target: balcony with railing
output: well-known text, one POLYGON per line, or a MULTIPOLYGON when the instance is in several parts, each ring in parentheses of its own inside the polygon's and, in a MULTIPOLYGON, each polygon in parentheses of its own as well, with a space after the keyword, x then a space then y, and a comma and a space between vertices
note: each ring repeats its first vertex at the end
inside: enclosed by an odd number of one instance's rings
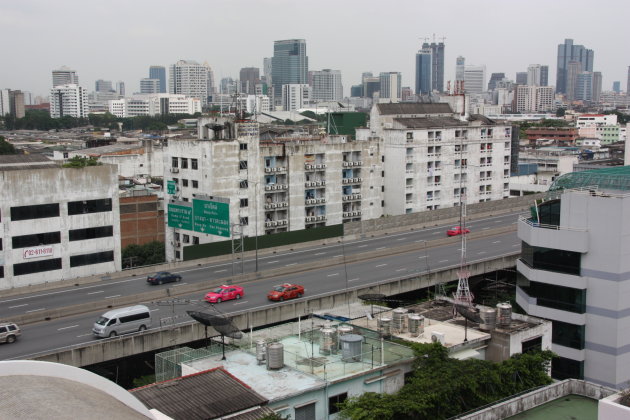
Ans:
POLYGON ((555 249, 585 253, 589 250, 588 230, 584 228, 577 228, 539 223, 530 217, 520 215, 518 222, 518 237, 528 244, 534 246, 555 249))

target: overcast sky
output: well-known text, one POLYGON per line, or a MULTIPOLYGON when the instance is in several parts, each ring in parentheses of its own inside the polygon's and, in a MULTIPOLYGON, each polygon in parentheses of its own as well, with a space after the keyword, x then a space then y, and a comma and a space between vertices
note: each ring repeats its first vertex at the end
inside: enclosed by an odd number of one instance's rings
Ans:
POLYGON ((491 72, 504 72, 513 80, 517 71, 526 71, 528 64, 550 65, 549 82, 555 85, 557 45, 567 37, 595 51, 594 70, 603 72, 603 90, 610 90, 613 81, 618 80, 625 91, 630 55, 630 2, 626 0, 585 1, 581 0, 389 0, 305 0, 105 0, 0 0, 0 38, 3 44, 0 68, 0 88, 21 89, 37 95, 48 95, 52 82, 51 71, 65 65, 77 71, 81 85, 93 92, 96 79, 124 81, 128 95, 139 90, 139 80, 147 75, 151 64, 167 66, 181 59, 207 62, 214 68, 216 83, 223 77, 238 78, 239 68, 253 66, 262 68, 263 58, 273 56, 273 40, 300 38, 306 39, 310 70, 341 69, 345 94, 349 94, 350 86, 359 82, 362 72, 401 71, 404 85, 414 88, 414 58, 424 37, 446 37, 445 80, 453 80, 456 56, 464 55, 467 64, 487 66, 487 80, 491 72))

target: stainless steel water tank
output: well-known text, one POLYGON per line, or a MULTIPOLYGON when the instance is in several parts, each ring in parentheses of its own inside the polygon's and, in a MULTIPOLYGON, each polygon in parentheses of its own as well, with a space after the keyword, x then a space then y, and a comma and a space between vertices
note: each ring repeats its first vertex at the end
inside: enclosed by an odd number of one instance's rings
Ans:
POLYGON ((496 309, 492 308, 481 308, 479 311, 479 315, 481 319, 479 326, 480 329, 488 331, 494 329, 496 326, 496 322, 497 314, 496 309))
POLYGON ((512 307, 510 303, 504 302, 506 303, 500 303, 496 305, 497 311, 497 317, 498 325, 504 327, 511 325, 512 307))
POLYGON ((405 319, 407 315, 408 310, 404 308, 397 308, 392 311, 393 313, 393 329, 399 332, 404 332, 405 330, 405 319))
POLYGON ((391 335, 391 327, 392 319, 388 317, 380 317, 382 318, 377 318, 377 327, 380 334, 387 337, 391 335))
POLYGON ((408 314, 408 323, 409 333, 413 336, 418 336, 424 333, 424 318, 422 315, 414 314, 408 314))
POLYGON ((283 344, 275 342, 277 343, 271 343, 267 345, 267 369, 281 369, 284 365, 283 359, 284 355, 283 344))
POLYGON ((264 363, 264 362, 266 358, 266 344, 265 340, 260 339, 256 341, 256 358, 259 365, 264 363))
POLYGON ((341 348, 342 352, 342 361, 347 362, 354 362, 361 361, 362 355, 362 350, 363 336, 355 334, 347 334, 340 337, 341 348))
POLYGON ((328 355, 332 353, 336 348, 336 329, 333 327, 325 327, 320 330, 320 344, 319 353, 321 354, 328 355))

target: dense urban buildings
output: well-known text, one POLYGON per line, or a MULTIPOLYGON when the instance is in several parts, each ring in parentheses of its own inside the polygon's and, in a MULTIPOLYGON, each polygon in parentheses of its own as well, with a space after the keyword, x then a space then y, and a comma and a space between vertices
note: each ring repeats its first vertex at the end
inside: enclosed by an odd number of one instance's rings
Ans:
POLYGON ((571 62, 579 63, 579 69, 576 71, 586 71, 593 72, 594 51, 586 48, 582 45, 575 45, 572 39, 565 39, 564 44, 559 44, 557 55, 557 68, 556 91, 559 93, 569 94, 573 89, 572 85, 577 81, 570 77, 571 69, 570 71, 571 62))
POLYGON ((306 41, 303 39, 291 39, 289 40, 280 40, 274 42, 274 55, 272 59, 272 74, 274 103, 280 106, 282 97, 282 86, 289 84, 308 84, 308 57, 306 54, 306 41))
POLYGON ((260 72, 259 68, 255 67, 248 67, 244 68, 241 68, 239 74, 239 78, 241 85, 240 92, 247 94, 252 95, 256 94, 256 85, 260 83, 260 72))

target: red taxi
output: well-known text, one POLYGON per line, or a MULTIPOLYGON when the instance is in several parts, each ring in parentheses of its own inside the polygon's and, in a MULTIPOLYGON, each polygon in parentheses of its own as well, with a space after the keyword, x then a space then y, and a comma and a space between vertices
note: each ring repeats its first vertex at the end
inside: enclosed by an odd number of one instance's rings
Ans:
POLYGON ((242 298, 244 294, 244 288, 236 285, 223 285, 214 289, 205 295, 205 300, 210 303, 220 303, 223 301, 242 298))

